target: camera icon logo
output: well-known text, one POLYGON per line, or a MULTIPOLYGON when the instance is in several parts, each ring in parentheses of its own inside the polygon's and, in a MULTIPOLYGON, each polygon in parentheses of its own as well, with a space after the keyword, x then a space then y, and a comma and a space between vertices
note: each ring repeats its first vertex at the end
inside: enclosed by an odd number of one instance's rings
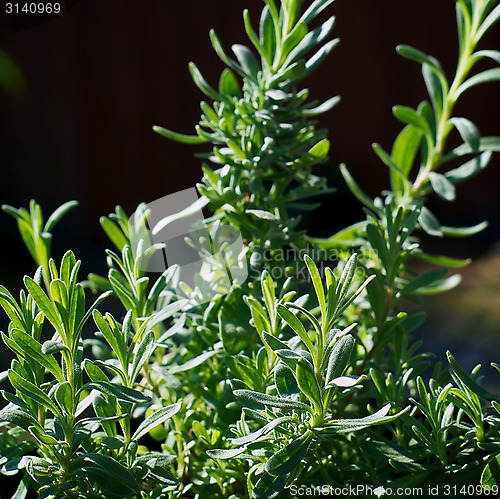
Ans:
POLYGON ((194 187, 166 196, 150 203, 140 205, 129 221, 129 231, 132 248, 142 271, 149 273, 162 273, 175 266, 174 291, 179 298, 187 300, 187 308, 209 302, 228 293, 245 282, 248 277, 246 251, 240 232, 235 228, 221 223, 217 220, 205 220, 202 209, 207 203, 205 198, 199 198, 194 187))

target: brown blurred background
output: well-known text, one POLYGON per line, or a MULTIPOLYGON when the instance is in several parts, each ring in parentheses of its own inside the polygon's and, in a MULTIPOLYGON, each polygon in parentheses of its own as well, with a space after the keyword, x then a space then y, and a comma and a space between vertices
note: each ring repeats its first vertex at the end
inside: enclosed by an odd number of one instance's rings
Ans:
MULTIPOLYGON (((84 271, 104 271, 103 248, 105 241, 98 223, 98 217, 111 211, 118 202, 130 212, 140 201, 150 201, 195 184, 200 179, 200 161, 194 158, 192 148, 165 140, 151 131, 154 124, 191 134, 200 114, 198 102, 204 97, 192 83, 186 65, 193 59, 209 81, 216 83, 223 67, 210 46, 208 31, 214 27, 227 47, 234 43, 246 43, 241 14, 243 8, 249 8, 256 25, 263 2, 259 0, 231 0, 178 2, 169 0, 80 0, 71 10, 56 19, 28 29, 13 31, 5 14, 0 14, 0 47, 16 62, 24 82, 16 91, 0 94, 0 202, 24 207, 35 197, 49 212, 68 199, 78 199, 82 205, 56 229, 55 252, 57 257, 70 246, 85 260, 84 271)), ((426 96, 418 65, 399 57, 393 48, 399 43, 409 44, 438 57, 450 75, 457 57, 453 0, 340 0, 327 10, 338 17, 334 32, 343 42, 307 83, 313 97, 321 100, 340 93, 343 102, 320 122, 329 129, 332 142, 331 162, 317 171, 328 176, 339 191, 323 201, 325 206, 308 220, 312 234, 327 235, 364 215, 338 176, 337 164, 346 162, 363 187, 373 196, 387 186, 388 173, 372 152, 371 143, 377 141, 388 150, 401 125, 392 117, 391 108, 395 103, 415 106, 426 96)), ((491 224, 487 231, 469 240, 429 241, 436 251, 459 257, 488 255, 500 237, 498 190, 500 182, 500 155, 481 175, 458 189, 458 203, 448 203, 432 200, 430 206, 446 225, 471 225, 488 218, 491 224)), ((490 84, 470 91, 456 112, 475 121, 484 135, 500 135, 500 85, 490 84)), ((0 247, 1 282, 19 286, 21 275, 35 270, 17 236, 14 221, 0 213, 2 240, 0 247)), ((500 49, 500 26, 496 26, 483 45, 500 49)), ((493 289, 498 291, 498 280, 493 280, 493 289)))

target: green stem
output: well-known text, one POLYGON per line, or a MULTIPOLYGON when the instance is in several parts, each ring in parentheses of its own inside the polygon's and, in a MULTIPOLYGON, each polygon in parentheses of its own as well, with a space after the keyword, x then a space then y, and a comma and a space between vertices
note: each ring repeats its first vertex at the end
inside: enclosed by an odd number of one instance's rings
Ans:
POLYGON ((437 168, 440 164, 447 139, 452 128, 449 122, 459 96, 458 92, 460 87, 464 82, 469 74, 473 64, 472 56, 475 50, 477 43, 476 36, 479 28, 481 15, 476 12, 471 21, 471 26, 465 38, 465 43, 460 52, 456 74, 447 95, 444 96, 443 109, 437 121, 436 140, 433 153, 429 155, 426 165, 419 173, 415 181, 410 198, 414 199, 420 197, 418 193, 421 187, 427 183, 429 174, 437 168))

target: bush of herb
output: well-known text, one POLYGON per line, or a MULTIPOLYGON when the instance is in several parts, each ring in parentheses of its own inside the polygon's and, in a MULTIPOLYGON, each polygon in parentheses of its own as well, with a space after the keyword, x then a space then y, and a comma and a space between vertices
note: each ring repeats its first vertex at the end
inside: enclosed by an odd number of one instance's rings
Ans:
MULTIPOLYGON (((0 473, 20 477, 13 499, 26 497, 31 489, 41 498, 148 498, 171 497, 269 498, 293 496, 300 487, 362 485, 385 488, 438 486, 448 495, 465 486, 467 493, 496 492, 500 479, 500 397, 482 388, 479 366, 468 374, 448 351, 448 366, 437 365, 411 334, 423 324, 426 315, 408 302, 420 304, 419 297, 444 292, 459 284, 459 276, 448 271, 466 266, 470 261, 427 254, 418 235, 465 237, 479 233, 487 224, 459 228, 444 226, 426 205, 430 195, 454 201, 456 185, 480 173, 500 146, 500 137, 482 137, 470 119, 454 115, 457 103, 468 89, 500 78, 500 67, 476 71, 478 61, 500 64, 500 51, 481 48, 481 39, 500 17, 499 0, 456 0, 459 54, 455 75, 447 76, 438 60, 412 47, 398 46, 398 54, 420 64, 428 95, 417 107, 395 106, 392 113, 404 125, 389 153, 376 143, 373 150, 389 171, 390 186, 373 200, 365 193, 344 164, 339 167, 346 184, 364 208, 365 218, 326 239, 311 238, 300 224, 300 214, 317 206, 309 200, 331 191, 314 166, 326 162, 330 145, 326 130, 317 129, 317 117, 335 107, 339 96, 321 103, 311 98, 301 82, 317 69, 339 42, 331 36, 335 19, 326 15, 334 0, 266 0, 257 27, 245 9, 244 24, 251 46, 233 45, 229 54, 213 30, 210 34, 212 45, 226 67, 216 87, 207 82, 194 62, 189 66, 194 81, 210 102, 201 102, 202 116, 192 137, 154 126, 155 132, 182 143, 211 145, 203 155, 203 176, 197 188, 215 226, 228 225, 241 233, 249 276, 206 303, 198 304, 175 293, 177 269, 173 266, 161 274, 147 273, 143 264, 155 249, 144 251, 123 208, 100 220, 113 248, 106 251, 108 276, 90 275, 82 282, 77 257, 69 250, 57 264, 51 254, 51 230, 76 203, 65 204, 45 221, 40 206, 34 200, 28 209, 3 206, 4 211, 16 219, 21 237, 39 269, 26 278, 18 299, 0 286, 0 304, 11 322, 1 338, 15 356, 8 371, 1 374, 6 404, 0 412, 0 473), (339 261, 333 269, 314 257, 319 254, 339 261), (113 298, 122 307, 113 314, 104 311, 113 298), (448 148, 452 133, 464 143, 448 148), (282 258, 285 253, 302 258, 282 258)), ((202 280, 192 289, 184 288, 188 298, 201 292, 202 280)))

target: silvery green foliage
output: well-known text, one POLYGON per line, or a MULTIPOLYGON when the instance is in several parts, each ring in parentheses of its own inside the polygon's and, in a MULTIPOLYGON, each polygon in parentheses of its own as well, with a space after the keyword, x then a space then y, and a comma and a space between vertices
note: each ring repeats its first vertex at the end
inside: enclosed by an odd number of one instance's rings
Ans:
POLYGON ((237 449, 208 451, 214 459, 234 458, 245 459, 252 463, 249 474, 248 487, 254 497, 273 497, 301 476, 310 464, 318 460, 325 469, 329 467, 327 462, 321 463, 320 449, 340 435, 348 434, 393 421, 409 409, 389 415, 390 403, 360 418, 339 413, 336 405, 352 396, 367 376, 353 374, 351 359, 355 358, 356 340, 352 334, 357 324, 349 325, 341 330, 337 328, 343 313, 363 292, 371 277, 355 290, 351 290, 356 268, 356 254, 347 263, 341 275, 336 277, 331 268, 326 268, 326 289, 323 284, 318 268, 310 258, 306 256, 306 263, 319 307, 319 318, 300 305, 278 299, 275 294, 275 284, 268 276, 264 276, 262 282, 265 307, 257 301, 249 301, 255 324, 263 324, 271 331, 272 315, 276 314, 282 325, 278 330, 290 329, 293 334, 279 335, 262 331, 263 340, 268 350, 266 370, 255 364, 253 376, 247 374, 240 358, 234 357, 230 367, 236 377, 232 380, 233 392, 242 402, 244 407, 242 417, 234 430, 238 437, 230 439, 237 449), (264 370, 273 384, 262 392, 254 389, 253 379, 262 376, 264 370), (298 315, 306 317, 306 325, 301 321, 298 315), (257 421, 259 428, 253 429, 257 421))
POLYGON ((0 411, 0 472, 21 476, 16 499, 32 488, 42 497, 145 497, 290 498, 290 486, 339 486, 363 484, 388 488, 437 485, 475 485, 498 491, 500 454, 500 397, 482 388, 479 367, 467 374, 449 353, 447 367, 435 364, 411 335, 426 320, 423 312, 406 313, 408 299, 419 304, 421 297, 445 291, 460 283, 459 275, 447 276, 448 269, 465 267, 470 261, 427 254, 420 244, 419 231, 435 236, 471 236, 486 224, 466 228, 444 227, 425 205, 433 193, 448 201, 456 199, 455 185, 481 172, 500 145, 498 137, 481 137, 474 123, 453 113, 460 98, 471 87, 500 78, 499 67, 473 73, 478 60, 500 63, 499 51, 477 47, 486 32, 500 19, 499 0, 456 0, 460 54, 455 75, 449 79, 436 59, 409 47, 398 47, 399 54, 420 63, 430 100, 413 109, 398 105, 393 114, 405 124, 389 154, 376 144, 375 153, 390 170, 391 189, 372 201, 342 164, 341 171, 348 186, 365 209, 366 218, 327 239, 309 238, 288 211, 310 209, 302 200, 326 191, 325 181, 314 174, 312 168, 326 159, 329 147, 325 131, 316 129, 314 118, 334 106, 336 97, 323 104, 308 101, 308 92, 297 85, 322 62, 338 41, 329 39, 334 20, 326 12, 334 0, 266 0, 257 31, 245 10, 244 24, 253 49, 236 44, 230 57, 212 31, 212 45, 226 66, 217 89, 209 85, 195 65, 189 66, 195 83, 214 103, 201 103, 203 114, 195 136, 186 136, 156 127, 157 132, 185 143, 212 143, 198 188, 216 218, 242 232, 252 272, 247 283, 205 305, 186 310, 186 302, 174 294, 175 268, 158 275, 145 275, 140 259, 146 257, 134 245, 128 217, 121 208, 100 222, 115 249, 107 251, 108 274, 77 282, 78 261, 68 251, 58 269, 51 258, 50 245, 52 227, 75 203, 65 204, 45 224, 39 206, 32 201, 30 210, 3 208, 17 220, 23 240, 40 269, 33 279, 27 277, 19 301, 1 287, 0 302, 11 322, 3 341, 18 356, 0 380, 11 387, 3 393, 9 404, 0 411), (340 257, 334 270, 306 257, 292 268, 276 255, 283 249, 305 250, 307 244, 340 257), (110 293, 121 307, 114 315, 96 310, 110 293), (104 293, 91 307, 86 307, 85 287, 104 293), (462 138, 464 144, 447 151, 450 133, 462 138), (82 340, 83 327, 92 320, 97 333, 82 340), (429 264, 429 270, 418 274, 412 264, 417 260, 429 264), (147 434, 159 443, 150 450, 143 446, 147 434))
POLYGON ((150 403, 149 390, 138 385, 139 378, 155 347, 150 318, 144 316, 138 328, 132 324, 132 311, 128 312, 121 325, 108 313, 105 317, 96 309, 112 292, 105 292, 87 308, 84 289, 78 278, 79 262, 70 250, 64 256, 58 269, 45 242, 51 238, 49 233, 40 234, 39 229, 43 222, 40 207, 32 201, 30 218, 26 210, 6 209, 16 216, 28 247, 35 258, 46 248, 42 264, 33 278, 26 277, 18 302, 6 288, 0 286, 0 304, 10 320, 7 333, 2 333, 3 341, 16 356, 6 374, 12 390, 1 392, 8 404, 0 412, 0 421, 5 431, 3 439, 13 439, 1 456, 2 473, 7 475, 24 474, 15 497, 24 498, 30 486, 43 498, 68 497, 158 497, 158 491, 167 491, 177 482, 170 469, 171 456, 155 453, 138 453, 138 440, 180 410, 181 402, 160 409, 145 419, 134 432, 130 423, 135 408, 150 403), (85 353, 85 342, 82 337, 83 330, 92 317, 114 356, 119 362, 91 360, 85 353))
POLYGON ((340 40, 330 38, 335 18, 330 16, 320 24, 315 19, 332 4, 333 0, 314 1, 302 11, 302 0, 283 1, 278 8, 274 0, 268 0, 261 14, 258 28, 254 29, 248 9, 244 11, 244 26, 252 46, 232 45, 232 56, 224 48, 214 30, 209 33, 214 51, 226 66, 221 75, 218 89, 213 88, 204 78, 196 65, 191 62, 190 69, 194 82, 213 103, 201 102, 202 115, 195 136, 185 136, 160 127, 155 127, 155 131, 168 138, 185 143, 212 143, 213 151, 205 155, 215 169, 207 163, 203 165, 203 178, 198 187, 200 194, 206 198, 215 215, 237 227, 248 242, 251 254, 265 244, 273 250, 301 242, 302 232, 297 229, 298 218, 290 215, 291 208, 300 211, 314 209, 315 205, 304 202, 309 198, 327 192, 325 180, 312 173, 312 167, 326 160, 330 144, 326 137, 326 130, 316 130, 316 118, 334 107, 340 99, 335 96, 322 103, 309 99, 309 91, 298 87, 324 60, 340 40))

